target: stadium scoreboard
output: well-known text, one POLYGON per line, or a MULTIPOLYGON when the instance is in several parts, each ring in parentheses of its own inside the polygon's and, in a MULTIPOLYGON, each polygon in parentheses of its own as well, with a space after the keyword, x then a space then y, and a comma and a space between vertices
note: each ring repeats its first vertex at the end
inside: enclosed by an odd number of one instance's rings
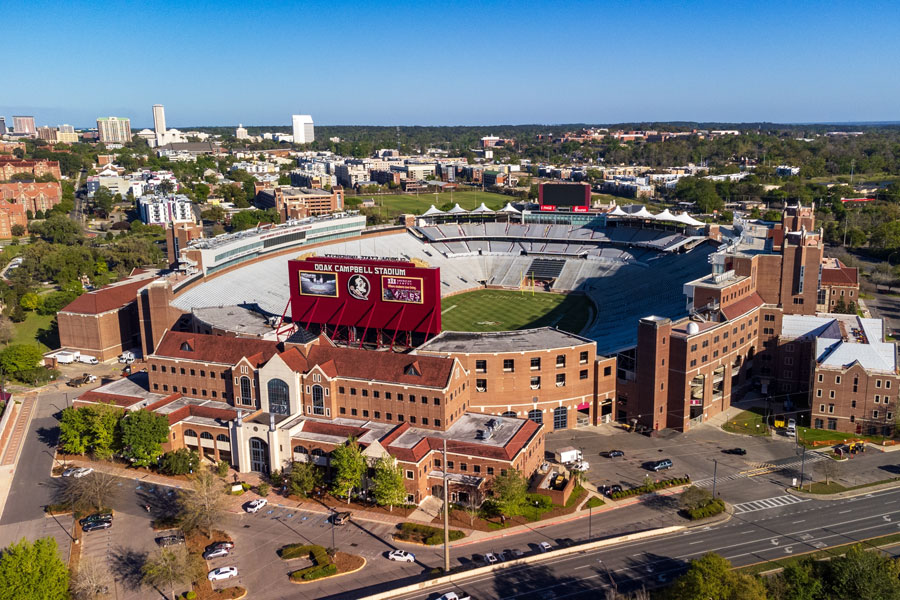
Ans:
POLYGON ((590 207, 591 199, 591 189, 589 184, 585 183, 542 183, 539 187, 539 203, 541 206, 574 208, 575 207, 590 207))
POLYGON ((400 260, 369 257, 307 256, 288 262, 292 321, 305 327, 313 324, 335 328, 356 328, 357 332, 371 330, 385 330, 433 335, 441 331, 440 269, 400 260))

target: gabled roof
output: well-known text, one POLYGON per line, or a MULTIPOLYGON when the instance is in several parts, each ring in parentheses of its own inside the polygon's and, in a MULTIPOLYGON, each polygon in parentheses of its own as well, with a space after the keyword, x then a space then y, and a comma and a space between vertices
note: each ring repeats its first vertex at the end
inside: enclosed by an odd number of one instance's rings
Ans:
POLYGON ((732 304, 721 308, 721 311, 725 316, 729 320, 735 319, 764 304, 763 300, 756 291, 752 294, 732 304))
POLYGON ((60 312, 66 312, 84 314, 99 314, 121 308, 135 301, 138 290, 150 283, 153 279, 143 278, 137 280, 111 284, 97 290, 85 293, 74 300, 60 312))
POLYGON ((858 269, 847 267, 842 265, 837 268, 823 268, 821 280, 823 284, 846 286, 858 286, 858 269))
POLYGON ((245 356, 255 367, 263 364, 278 352, 278 345, 275 341, 246 338, 240 338, 169 331, 163 337, 154 353, 155 356, 232 365, 236 364, 245 356))
POLYGON ((451 376, 454 363, 453 359, 432 356, 400 354, 391 352, 321 346, 312 346, 307 359, 311 365, 318 365, 331 376, 338 376, 365 380, 432 387, 441 389, 445 387, 451 376))

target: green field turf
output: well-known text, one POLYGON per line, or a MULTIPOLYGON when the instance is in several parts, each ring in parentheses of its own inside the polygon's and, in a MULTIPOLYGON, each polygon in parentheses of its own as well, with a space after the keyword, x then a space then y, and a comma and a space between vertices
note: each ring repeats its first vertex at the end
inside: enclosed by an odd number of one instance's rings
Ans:
POLYGON ((582 295, 567 295, 538 292, 533 294, 529 291, 477 290, 442 299, 442 329, 454 331, 503 331, 548 326, 553 326, 577 334, 585 325, 593 310, 590 302, 582 295))
POLYGON ((369 210, 381 210, 386 216, 396 214, 422 214, 433 204, 439 208, 443 205, 450 203, 459 203, 462 208, 470 210, 476 208, 483 202, 491 209, 496 210, 503 207, 509 201, 515 200, 513 197, 490 192, 474 191, 465 191, 443 192, 437 194, 429 193, 393 195, 371 196, 361 195, 355 198, 362 200, 373 199, 376 203, 376 208, 369 210))

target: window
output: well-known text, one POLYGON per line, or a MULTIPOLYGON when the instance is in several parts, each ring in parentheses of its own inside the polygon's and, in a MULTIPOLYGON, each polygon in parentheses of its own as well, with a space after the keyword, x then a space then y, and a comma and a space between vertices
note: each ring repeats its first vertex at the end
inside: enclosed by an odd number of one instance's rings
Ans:
POLYGON ((697 361, 696 359, 692 359, 689 364, 690 367, 695 367, 697 363, 697 361))
POLYGON ((817 389, 816 392, 816 397, 822 397, 822 391, 821 389, 817 389))
POLYGON ((454 469, 454 461, 448 460, 447 463, 447 469, 450 470, 454 469))
POLYGON ((380 411, 374 411, 374 417, 375 419, 379 419, 381 418, 381 414, 380 411))
POLYGON ((357 395, 357 391, 356 388, 351 387, 350 390, 350 395, 353 396, 357 395))
POLYGON ((301 445, 293 447, 293 452, 299 454, 309 454, 309 453, 308 449, 301 445))
POLYGON ((201 433, 199 437, 202 439, 212 440, 213 438, 212 434, 208 432, 205 431, 201 432, 201 433))
POLYGON ((435 460, 434 458, 434 467, 436 468, 440 468, 442 463, 441 464, 441 459, 436 458, 435 460))
POLYGON ((494 475, 494 467, 490 466, 488 466, 487 469, 487 474, 490 475, 494 475))
POLYGON ((579 355, 579 360, 580 364, 586 364, 588 361, 589 355, 588 351, 581 351, 579 355))
POLYGON ((857 402, 856 400, 852 400, 851 403, 851 408, 856 408, 857 404, 857 402))
POLYGON ((216 441, 225 442, 230 442, 230 439, 228 435, 224 434, 218 434, 216 437, 216 441))
POLYGON ((879 411, 877 410, 873 410, 873 418, 876 419, 879 417, 879 411))
POLYGON ((439 404, 440 406, 441 402, 440 398, 436 397, 432 400, 434 400, 434 405, 438 406, 439 404))
POLYGON ((698 347, 697 344, 692 344, 690 347, 690 352, 694 352, 696 351, 698 347))
POLYGON ((541 368, 541 360, 538 356, 538 358, 531 358, 530 363, 530 367, 532 370, 536 370, 541 368))
POLYGON ((464 472, 468 471, 468 467, 467 463, 460 463, 460 470, 464 472))
POLYGON ((879 404, 881 399, 880 395, 875 395, 874 398, 874 403, 879 404))
POLYGON ((504 359, 503 362, 503 371, 506 372, 514 372, 514 359, 504 359))
POLYGON ((775 315, 771 314, 768 314, 764 315, 764 321, 770 321, 774 322, 775 320, 775 315))
POLYGON ((557 355, 556 360, 556 367, 558 368, 562 368, 566 366, 566 359, 565 355, 557 355))
POLYGON ((377 399, 378 398, 380 397, 380 391, 378 390, 374 390, 373 393, 373 397, 377 399))
POLYGON ((480 465, 476 465, 478 464, 474 465, 473 466, 473 472, 476 473, 480 474, 481 470, 481 469, 480 465))
POLYGON ((206 374, 205 370, 200 370, 200 376, 205 378, 206 374))
POLYGON ((566 384, 566 374, 564 373, 558 373, 556 376, 556 386, 559 387, 564 387, 566 384))
POLYGON ((390 392, 385 392, 385 399, 390 400, 392 399, 392 393, 390 392))
POLYGON ((185 375, 185 370, 184 368, 180 368, 180 373, 181 375, 185 375))
POLYGON ((603 375, 606 377, 610 376, 611 374, 611 367, 609 366, 605 366, 607 367, 604 367, 603 375))
POLYGON ((885 385, 883 386, 887 389, 890 389, 891 387, 891 381, 889 380, 885 380, 885 385))
POLYGON ((312 388, 312 413, 315 415, 325 415, 324 398, 324 391, 322 386, 318 385, 314 385, 312 388))
POLYGON ((250 377, 242 376, 240 380, 241 402, 245 404, 252 404, 251 383, 250 377))
POLYGON ((814 428, 817 429, 822 429, 823 427, 823 420, 819 418, 818 418, 814 420, 814 428))
POLYGON ((346 408, 342 406, 340 407, 339 408, 339 413, 342 414, 346 414, 346 408))
POLYGON ((367 388, 366 390, 365 388, 361 390, 361 393, 362 397, 368 397, 369 393, 367 388))
POLYGON ((567 428, 567 408, 563 406, 554 409, 554 420, 553 422, 555 430, 567 428))
POLYGON ((588 379, 588 369, 584 369, 579 371, 579 379, 582 380, 588 379))
POLYGON ((539 376, 532 376, 530 379, 530 385, 531 389, 535 390, 540 389, 541 385, 541 377, 539 376))
POLYGON ((429 423, 429 419, 426 417, 422 417, 422 425, 428 425, 429 423))
POLYGON ((411 424, 415 424, 416 422, 416 418, 413 414, 409 417, 409 421, 411 424))
POLYGON ((404 396, 402 393, 398 393, 397 396, 397 401, 401 402, 404 400, 404 396))
POLYGON ((476 379, 476 390, 479 392, 486 392, 487 388, 487 380, 485 379, 476 379))
POLYGON ((875 380, 875 387, 877 388, 881 388, 881 380, 875 380))
POLYGON ((836 376, 835 379, 835 383, 837 384, 841 384, 841 378, 840 376, 836 376))
POLYGON ((821 374, 818 374, 817 379, 818 382, 821 383, 823 382, 823 374, 819 373, 821 374))
POLYGON ((414 477, 414 472, 411 470, 407 470, 406 473, 406 478, 409 479, 413 479, 414 477))
POLYGON ((543 420, 542 417, 542 411, 539 409, 533 409, 528 412, 528 419, 529 419, 541 425, 543 420))
MULTIPOLYGON (((833 431, 837 429, 837 419, 832 418, 828 418, 828 429, 833 431)), ((801 298, 801 302, 802 304, 802 300, 801 298)))
POLYGON ((357 416, 358 414, 358 410, 355 408, 351 408, 351 416, 357 416))
POLYGON ((829 398, 834 399, 835 397, 835 392, 834 390, 830 390, 829 393, 829 398))
POLYGON ((195 376, 196 374, 194 369, 190 369, 190 374, 191 376, 195 376))
POLYGON ((434 425, 435 427, 439 427, 441 426, 441 422, 440 419, 435 419, 434 425))
POLYGON ((833 414, 834 412, 834 404, 831 404, 831 402, 828 406, 828 412, 829 414, 833 414))
POLYGON ((415 403, 416 399, 416 396, 411 394, 409 397, 409 402, 414 403, 415 403))
POLYGON ((365 409, 362 411, 362 415, 364 418, 368 418, 369 416, 369 411, 365 409))
POLYGON ((197 437, 197 432, 191 429, 187 429, 183 432, 184 437, 197 437))
POLYGON ((283 380, 277 379, 273 379, 268 382, 267 387, 269 403, 269 412, 276 414, 287 415, 290 413, 289 406, 289 387, 283 380))
POLYGON ((479 373, 486 373, 487 369, 486 360, 476 360, 475 367, 476 372, 479 373))
POLYGON ((156 364, 152 364, 151 367, 151 371, 153 371, 153 372, 157 371, 157 366, 156 364))

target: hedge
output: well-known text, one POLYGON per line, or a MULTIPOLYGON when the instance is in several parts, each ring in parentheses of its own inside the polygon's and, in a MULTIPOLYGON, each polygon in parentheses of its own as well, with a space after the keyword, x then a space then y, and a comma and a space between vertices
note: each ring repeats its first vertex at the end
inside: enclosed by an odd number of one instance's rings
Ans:
POLYGON ((332 561, 325 548, 319 545, 305 544, 292 544, 282 547, 278 552, 280 557, 285 560, 307 556, 313 561, 314 565, 309 567, 292 572, 289 577, 293 580, 300 580, 309 581, 333 575, 337 573, 337 567, 332 561))
MULTIPOLYGON (((442 544, 444 540, 443 529, 418 523, 404 522, 399 525, 400 532, 394 536, 398 539, 423 543, 427 545, 435 545, 442 544)), ((465 537, 464 531, 456 530, 449 530, 450 541, 455 541, 465 537)))
POLYGON ((668 479, 650 483, 618 492, 613 492, 610 497, 615 500, 654 492, 659 490, 686 484, 690 482, 690 478, 686 477, 668 479))
POLYGON ((725 510, 725 503, 719 498, 715 498, 703 506, 693 509, 686 509, 684 512, 690 520, 698 520, 719 514, 725 510))

